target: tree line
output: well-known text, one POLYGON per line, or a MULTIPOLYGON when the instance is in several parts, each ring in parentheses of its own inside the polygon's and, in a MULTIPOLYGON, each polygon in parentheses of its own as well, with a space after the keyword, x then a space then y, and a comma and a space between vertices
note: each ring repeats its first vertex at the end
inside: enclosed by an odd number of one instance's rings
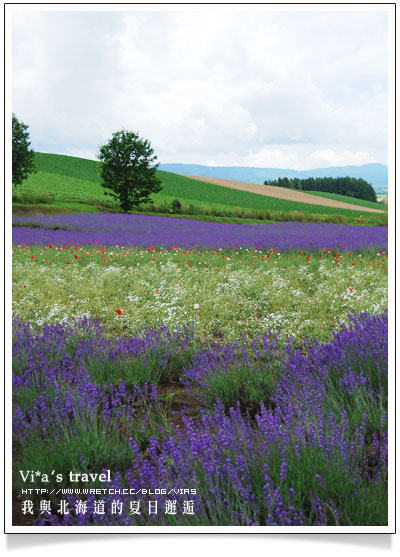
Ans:
POLYGON ((264 185, 269 185, 305 191, 316 191, 339 194, 368 201, 376 202, 377 198, 374 188, 362 178, 356 178, 348 177, 339 177, 335 178, 331 177, 316 178, 312 177, 303 179, 286 177, 275 180, 268 180, 264 181, 264 185))

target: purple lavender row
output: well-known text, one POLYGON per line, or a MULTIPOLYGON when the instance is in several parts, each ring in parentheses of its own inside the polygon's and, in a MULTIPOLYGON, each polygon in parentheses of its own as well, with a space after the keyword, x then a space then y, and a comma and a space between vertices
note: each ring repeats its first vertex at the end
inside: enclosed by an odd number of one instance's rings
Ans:
MULTIPOLYGON (((183 524, 208 525, 379 525, 387 522, 387 315, 364 314, 349 316, 349 327, 342 326, 329 343, 316 342, 298 348, 289 338, 283 348, 278 347, 278 338, 271 334, 234 343, 224 342, 218 347, 212 343, 200 346, 189 331, 145 330, 130 339, 106 339, 98 325, 83 320, 71 329, 64 325, 46 326, 38 333, 17 319, 14 323, 14 440, 20 456, 27 450, 29 457, 47 449, 47 460, 57 458, 50 449, 68 438, 68 459, 72 459, 77 446, 80 452, 74 462, 67 461, 67 469, 101 464, 102 447, 109 438, 113 442, 104 449, 104 468, 111 468, 110 461, 119 457, 111 488, 154 486, 167 489, 178 486, 196 488, 197 494, 192 497, 195 511, 183 524), (165 358, 185 354, 189 349, 193 354, 191 361, 182 366, 189 394, 213 388, 212 378, 247 368, 248 375, 264 376, 279 362, 279 374, 270 397, 262 401, 254 416, 239 405, 228 406, 216 400, 212 410, 200 409, 196 418, 182 412, 178 427, 164 428, 159 426, 150 436, 145 428, 149 410, 160 401, 154 386, 127 384, 123 381, 99 381, 98 361, 106 369, 108 379, 117 364, 119 372, 132 368, 137 360, 163 362, 165 358)), ((119 496, 125 511, 119 515, 57 515, 37 520, 40 525, 177 525, 180 519, 166 515, 129 514, 129 496, 119 496)), ((116 496, 102 496, 108 508, 116 496)), ((184 496, 174 495, 178 506, 183 504, 184 496)), ((162 495, 154 495, 155 499, 162 505, 162 495)), ((66 496, 72 506, 74 497, 66 496)))
POLYGON ((39 222, 46 226, 74 227, 80 230, 57 230, 22 227, 13 227, 13 242, 17 244, 35 244, 44 245, 49 243, 68 244, 98 244, 110 246, 118 244, 125 247, 143 247, 154 245, 169 248, 174 246, 188 248, 200 245, 216 248, 234 246, 273 248, 281 250, 300 249, 318 250, 326 248, 350 250, 368 248, 387 249, 387 227, 359 226, 294 222, 254 225, 217 223, 141 215, 97 214, 72 214, 70 215, 48 215, 35 217, 15 218, 19 222, 39 222))

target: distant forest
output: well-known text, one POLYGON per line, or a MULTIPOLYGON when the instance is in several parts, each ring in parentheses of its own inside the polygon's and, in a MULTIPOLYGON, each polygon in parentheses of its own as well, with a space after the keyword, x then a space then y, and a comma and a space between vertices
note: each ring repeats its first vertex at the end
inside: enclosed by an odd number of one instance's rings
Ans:
POLYGON ((332 178, 334 177, 314 178, 312 177, 303 179, 295 178, 289 178, 285 177, 274 180, 268 180, 264 181, 264 185, 269 185, 305 191, 315 191, 339 194, 368 201, 376 202, 377 198, 374 188, 362 178, 344 177, 332 178))

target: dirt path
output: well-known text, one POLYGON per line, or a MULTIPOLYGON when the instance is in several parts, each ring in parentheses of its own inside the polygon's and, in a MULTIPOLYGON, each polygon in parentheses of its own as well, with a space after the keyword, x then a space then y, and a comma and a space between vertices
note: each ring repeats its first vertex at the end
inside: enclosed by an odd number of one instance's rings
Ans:
POLYGON ((383 214, 384 210, 375 209, 356 205, 349 203, 334 200, 314 195, 295 190, 273 186, 241 182, 219 178, 204 177, 189 175, 183 175, 185 177, 216 185, 238 190, 240 190, 295 202, 299 202, 342 209, 349 209, 364 212, 383 214))

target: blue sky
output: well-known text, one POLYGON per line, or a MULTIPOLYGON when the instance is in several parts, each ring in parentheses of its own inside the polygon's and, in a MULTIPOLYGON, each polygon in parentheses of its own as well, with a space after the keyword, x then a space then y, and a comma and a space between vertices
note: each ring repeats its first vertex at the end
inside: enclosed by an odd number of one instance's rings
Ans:
POLYGON ((13 47, 13 112, 29 126, 33 149, 40 151, 95 158, 99 145, 106 143, 114 131, 123 128, 135 131, 150 141, 161 163, 175 162, 220 165, 294 168, 299 169, 376 162, 387 164, 387 13, 383 11, 283 12, 260 7, 256 10, 217 9, 203 6, 187 11, 144 11, 102 12, 26 11, 20 6, 12 15, 13 47))

